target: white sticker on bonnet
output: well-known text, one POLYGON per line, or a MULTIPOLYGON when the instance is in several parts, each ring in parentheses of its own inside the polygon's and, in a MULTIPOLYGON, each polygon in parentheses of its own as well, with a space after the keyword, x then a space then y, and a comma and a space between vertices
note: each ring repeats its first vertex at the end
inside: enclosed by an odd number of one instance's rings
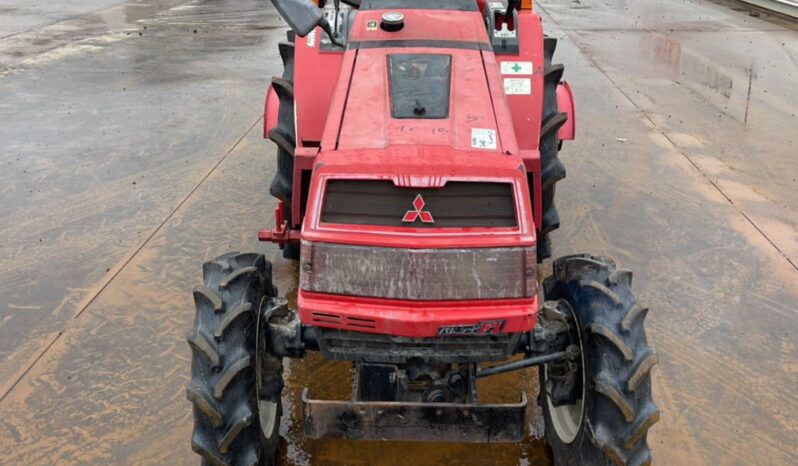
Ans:
POLYGON ((505 94, 508 95, 531 95, 531 79, 527 78, 503 78, 505 94))
POLYGON ((488 149, 497 149, 496 130, 490 129, 472 128, 471 137, 471 144, 473 148, 488 149))
POLYGON ((513 62, 507 61, 505 62, 501 62, 500 69, 501 67, 501 74, 506 75, 533 75, 533 67, 531 62, 513 62))

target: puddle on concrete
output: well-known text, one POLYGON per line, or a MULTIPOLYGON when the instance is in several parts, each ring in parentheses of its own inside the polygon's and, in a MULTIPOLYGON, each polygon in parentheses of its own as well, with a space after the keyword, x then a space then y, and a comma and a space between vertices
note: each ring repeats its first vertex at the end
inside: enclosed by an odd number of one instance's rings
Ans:
POLYGON ((667 70, 671 79, 699 85, 727 99, 730 99, 734 82, 731 75, 720 66, 699 54, 689 49, 683 47, 680 41, 664 34, 655 34, 652 39, 645 35, 641 36, 642 50, 650 53, 649 59, 660 67, 667 70))

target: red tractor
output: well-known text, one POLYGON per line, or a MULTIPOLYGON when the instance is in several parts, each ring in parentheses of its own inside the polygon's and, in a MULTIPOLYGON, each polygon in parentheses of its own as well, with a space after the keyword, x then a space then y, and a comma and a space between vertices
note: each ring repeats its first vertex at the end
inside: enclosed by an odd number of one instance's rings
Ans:
POLYGON ((309 351, 319 351, 327 358, 353 362, 353 396, 349 402, 303 398, 305 435, 314 438, 425 440, 464 442, 517 442, 524 436, 526 397, 513 404, 480 404, 476 379, 537 365, 546 434, 556 464, 639 465, 651 462, 646 432, 660 417, 651 395, 651 370, 659 357, 646 343, 644 324, 647 309, 637 303, 631 288, 632 274, 602 256, 574 255, 553 260, 553 274, 539 282, 538 264, 551 255, 549 233, 560 225, 554 203, 555 183, 566 176, 558 155, 562 141, 574 138, 574 111, 570 87, 562 79, 564 66, 551 63, 557 40, 543 35, 541 21, 528 0, 335 0, 312 5, 309 0, 272 0, 292 30, 278 48, 284 64, 283 76, 272 80, 265 106, 264 134, 278 146, 277 172, 270 191, 277 197, 276 228, 259 232, 259 239, 279 243, 285 257, 299 260, 299 286, 296 309, 291 309, 272 283, 272 265, 260 254, 225 254, 203 265, 204 284, 195 289, 196 319, 188 338, 193 356, 188 398, 193 402, 195 425, 191 445, 207 464, 273 464, 278 443, 284 358, 301 358, 309 351))

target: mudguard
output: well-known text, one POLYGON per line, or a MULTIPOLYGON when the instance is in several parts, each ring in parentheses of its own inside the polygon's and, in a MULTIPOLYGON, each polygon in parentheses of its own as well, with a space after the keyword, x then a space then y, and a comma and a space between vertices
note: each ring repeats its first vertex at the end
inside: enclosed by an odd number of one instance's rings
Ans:
POLYGON ((570 85, 564 81, 557 86, 557 98, 559 111, 567 114, 568 118, 564 125, 558 130, 559 141, 568 140, 574 140, 575 136, 575 109, 573 95, 570 85))
POLYGON ((273 87, 270 84, 266 97, 264 111, 264 116, 263 137, 266 139, 269 133, 277 124, 278 120, 279 100, 273 87))

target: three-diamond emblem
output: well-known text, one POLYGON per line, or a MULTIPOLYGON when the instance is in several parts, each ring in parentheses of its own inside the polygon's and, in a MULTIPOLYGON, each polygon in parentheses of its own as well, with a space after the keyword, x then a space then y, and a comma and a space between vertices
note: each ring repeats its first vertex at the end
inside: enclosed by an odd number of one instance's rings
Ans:
POLYGON ((402 221, 408 223, 412 223, 420 219, 424 223, 435 223, 432 214, 428 211, 423 210, 425 206, 425 202, 420 194, 418 194, 412 203, 413 210, 408 210, 404 215, 402 221))

